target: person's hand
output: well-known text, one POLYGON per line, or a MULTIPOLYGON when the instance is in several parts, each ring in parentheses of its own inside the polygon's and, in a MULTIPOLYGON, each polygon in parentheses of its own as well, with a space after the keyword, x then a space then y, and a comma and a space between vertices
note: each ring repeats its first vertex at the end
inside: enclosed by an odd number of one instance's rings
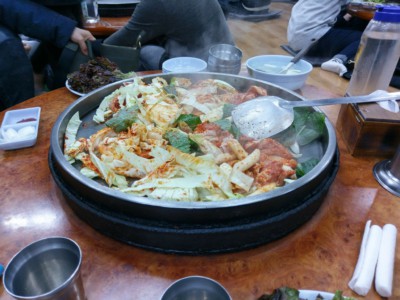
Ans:
POLYGON ((89 31, 76 27, 73 32, 71 36, 71 41, 79 45, 81 52, 86 55, 88 54, 88 50, 86 44, 86 40, 92 41, 96 40, 95 38, 89 31))

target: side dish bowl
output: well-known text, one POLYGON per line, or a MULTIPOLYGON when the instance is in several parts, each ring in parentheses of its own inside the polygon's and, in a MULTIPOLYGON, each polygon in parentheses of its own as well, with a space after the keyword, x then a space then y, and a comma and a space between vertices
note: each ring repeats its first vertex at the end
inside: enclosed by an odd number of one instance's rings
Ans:
POLYGON ((246 62, 247 71, 251 77, 273 83, 287 89, 294 90, 300 89, 305 83, 313 68, 311 64, 304 60, 300 60, 296 63, 285 73, 279 73, 284 67, 288 65, 293 57, 285 55, 261 55, 250 58, 246 62))
POLYGON ((348 13, 355 17, 368 21, 372 19, 375 13, 377 3, 364 1, 351 1, 351 2, 347 4, 346 9, 348 13))
POLYGON ((0 132, 1 133, 0 140, 0 149, 7 150, 11 150, 33 146, 36 143, 37 139, 40 117, 41 107, 34 107, 32 108, 20 109, 7 111, 3 120, 0 132))
POLYGON ((191 57, 177 57, 166 60, 162 65, 162 69, 163 73, 180 72, 200 72, 205 71, 207 67, 207 63, 203 60, 197 58, 191 57))

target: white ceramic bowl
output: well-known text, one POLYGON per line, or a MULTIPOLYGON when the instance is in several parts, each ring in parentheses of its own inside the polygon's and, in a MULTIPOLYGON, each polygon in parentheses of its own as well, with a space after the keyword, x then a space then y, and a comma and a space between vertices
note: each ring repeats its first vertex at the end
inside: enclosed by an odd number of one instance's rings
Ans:
POLYGON ((309 75, 313 68, 311 64, 304 60, 298 61, 287 73, 279 74, 277 73, 288 64, 293 57, 284 55, 261 55, 250 58, 246 62, 247 71, 251 77, 269 82, 291 90, 295 90, 301 88, 305 83, 309 75))
POLYGON ((163 73, 180 72, 198 72, 205 71, 207 68, 207 63, 203 60, 197 58, 191 57, 175 57, 177 58, 172 58, 165 61, 162 65, 162 69, 163 73))
POLYGON ((39 125, 41 107, 33 107, 31 108, 13 110, 7 111, 3 120, 0 132, 0 149, 6 150, 10 150, 33 146, 36 142, 37 138, 39 125))

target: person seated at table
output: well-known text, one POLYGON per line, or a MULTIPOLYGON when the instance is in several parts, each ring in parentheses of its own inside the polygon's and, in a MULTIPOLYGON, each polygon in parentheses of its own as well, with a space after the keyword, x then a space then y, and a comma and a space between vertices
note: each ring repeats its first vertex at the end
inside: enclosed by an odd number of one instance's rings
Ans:
POLYGON ((235 44, 223 13, 222 9, 217 0, 200 1, 198 0, 146 0, 139 3, 136 7, 128 23, 122 28, 104 40, 105 44, 124 46, 133 46, 141 32, 145 32, 141 39, 142 48, 140 56, 141 64, 141 70, 159 70, 166 59, 174 57, 187 56, 196 57, 207 61, 209 48, 213 45, 222 43, 227 44, 235 44))
MULTIPOLYGON (((41 40, 36 49, 30 53, 30 60, 32 64, 34 75, 35 89, 36 93, 41 93, 45 89, 52 90, 64 86, 65 84, 67 74, 65 69, 58 66, 61 64, 60 59, 63 49, 51 42, 41 40)), ((64 16, 76 21, 76 27, 83 28, 82 15, 82 0, 30 0, 36 2, 37 2, 64 16)))
POLYGON ((70 41, 78 44, 83 54, 87 54, 85 40, 96 40, 90 32, 77 27, 77 22, 45 7, 38 2, 27 0, 14 0, 12 1, 0 1, 0 105, 0 109, 2 110, 33 97, 34 93, 33 70, 27 54, 25 50, 19 34, 23 34, 36 39, 54 44, 57 48, 62 48, 70 41))
POLYGON ((287 29, 287 38, 290 46, 294 51, 299 51, 314 39, 318 40, 310 49, 307 54, 308 57, 317 57, 328 60, 321 64, 322 69, 336 73, 342 76, 347 72, 346 64, 355 57, 360 42, 361 36, 368 22, 357 18, 354 18, 346 12, 346 6, 349 0, 322 0, 318 1, 312 0, 300 0, 293 6, 287 29))

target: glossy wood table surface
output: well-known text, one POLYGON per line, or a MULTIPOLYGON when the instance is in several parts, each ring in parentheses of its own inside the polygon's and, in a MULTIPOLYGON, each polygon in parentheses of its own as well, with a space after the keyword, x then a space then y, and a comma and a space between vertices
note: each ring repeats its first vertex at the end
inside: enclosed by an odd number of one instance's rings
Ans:
MULTIPOLYGON (((5 266, 15 253, 25 246, 39 239, 52 236, 64 236, 74 239, 83 250, 82 277, 88 300, 136 299, 145 300, 159 299, 167 287, 175 280, 192 275, 208 276, 220 282, 229 292, 234 300, 252 300, 280 286, 289 286, 300 289, 309 289, 329 291, 342 290, 349 296, 357 296, 348 288, 347 284, 352 275, 358 256, 365 223, 369 220, 381 226, 389 222, 400 228, 400 199, 382 188, 374 178, 372 172, 373 166, 385 158, 379 157, 353 157, 347 152, 339 133, 337 137, 340 153, 340 166, 337 176, 320 208, 310 221, 282 239, 249 250, 226 254, 198 256, 173 255, 149 251, 124 244, 103 235, 92 228, 74 214, 50 174, 47 159, 51 129, 59 114, 77 98, 64 87, 29 100, 12 108, 15 109, 38 106, 42 107, 38 139, 35 147, 11 151, 0 150, 1 179, 0 184, 0 262, 5 266)), ((298 91, 307 98, 326 98, 333 94, 310 84, 298 91)), ((397 250, 396 259, 393 299, 400 299, 400 254, 397 250)), ((324 109, 331 122, 335 124, 339 107, 331 106, 324 109)), ((372 287, 367 297, 358 299, 381 299, 372 287)), ((12 299, 0 285, 0 299, 12 299)), ((0 121, 4 118, 4 110, 0 115, 0 121)))
POLYGON ((101 17, 100 21, 97 23, 93 24, 85 23, 84 28, 88 30, 96 37, 104 38, 110 35, 115 32, 119 29, 123 27, 129 20, 130 16, 128 17, 101 17))

